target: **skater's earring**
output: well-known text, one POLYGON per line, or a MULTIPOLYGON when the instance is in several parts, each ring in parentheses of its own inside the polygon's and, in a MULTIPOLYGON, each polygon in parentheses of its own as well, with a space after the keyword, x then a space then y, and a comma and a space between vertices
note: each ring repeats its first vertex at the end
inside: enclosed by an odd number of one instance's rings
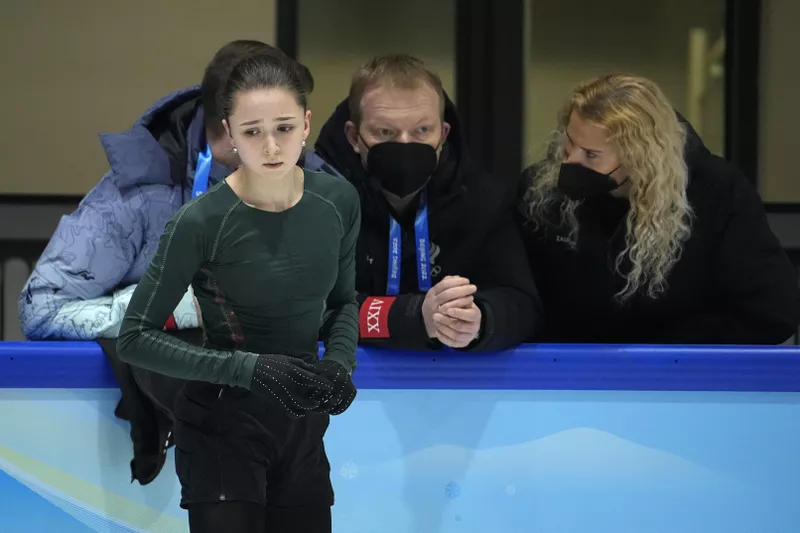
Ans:
POLYGON ((233 147, 233 152, 235 153, 239 152, 238 151, 236 147, 233 147))
POLYGON ((305 139, 302 143, 302 146, 305 147, 306 147, 306 143, 305 139))

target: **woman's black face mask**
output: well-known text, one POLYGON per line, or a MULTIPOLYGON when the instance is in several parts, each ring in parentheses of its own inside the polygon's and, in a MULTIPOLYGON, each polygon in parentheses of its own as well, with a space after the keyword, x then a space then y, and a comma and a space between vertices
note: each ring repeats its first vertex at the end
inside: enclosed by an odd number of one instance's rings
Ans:
POLYGON ((621 167, 617 167, 606 175, 577 163, 562 163, 559 173, 558 184, 558 188, 568 197, 573 200, 582 200, 607 194, 621 186, 610 176, 621 167))

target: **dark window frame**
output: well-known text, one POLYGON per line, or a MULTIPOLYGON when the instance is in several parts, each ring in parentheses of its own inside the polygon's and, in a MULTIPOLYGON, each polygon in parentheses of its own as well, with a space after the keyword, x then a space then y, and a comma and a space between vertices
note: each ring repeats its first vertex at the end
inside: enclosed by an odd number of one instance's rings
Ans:
POLYGON ((299 38, 299 29, 298 0, 276 0, 276 46, 295 60, 298 56, 299 38))
POLYGON ((460 117, 464 126, 471 157, 479 167, 493 174, 495 179, 516 181, 522 169, 524 145, 525 95, 524 35, 525 19, 525 0, 459 0, 456 9, 456 95, 460 117))
POLYGON ((724 116, 725 146, 725 157, 737 166, 753 184, 758 185, 759 157, 759 106, 761 26, 762 0, 726 0, 725 15, 725 112, 724 116))

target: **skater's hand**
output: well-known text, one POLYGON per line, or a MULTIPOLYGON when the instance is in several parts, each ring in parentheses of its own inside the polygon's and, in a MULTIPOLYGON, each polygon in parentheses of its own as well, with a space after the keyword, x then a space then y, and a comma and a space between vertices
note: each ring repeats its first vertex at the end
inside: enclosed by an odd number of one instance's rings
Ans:
POLYGON ((333 392, 331 396, 322 402, 318 408, 312 409, 316 412, 337 415, 343 413, 350 405, 356 396, 357 391, 348 372, 340 363, 330 360, 323 360, 315 365, 315 370, 317 374, 327 381, 333 383, 333 392))
POLYGON ((318 375, 313 366, 297 358, 278 354, 264 354, 258 356, 250 387, 251 391, 277 403, 282 406, 289 415, 295 418, 301 418, 309 411, 319 408, 323 401, 329 399, 334 391, 334 385, 326 377, 318 375))

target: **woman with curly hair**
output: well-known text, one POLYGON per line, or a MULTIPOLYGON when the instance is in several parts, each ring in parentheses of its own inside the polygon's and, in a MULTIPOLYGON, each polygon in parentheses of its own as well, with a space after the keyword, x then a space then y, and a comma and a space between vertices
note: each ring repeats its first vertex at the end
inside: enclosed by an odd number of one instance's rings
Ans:
POLYGON ((659 87, 648 79, 626 74, 611 74, 582 83, 573 90, 561 112, 544 160, 523 172, 521 212, 528 252, 544 305, 546 324, 542 342, 778 344, 793 336, 800 322, 800 294, 796 272, 767 222, 759 196, 742 174, 726 160, 711 154, 691 127, 677 114, 659 87))

